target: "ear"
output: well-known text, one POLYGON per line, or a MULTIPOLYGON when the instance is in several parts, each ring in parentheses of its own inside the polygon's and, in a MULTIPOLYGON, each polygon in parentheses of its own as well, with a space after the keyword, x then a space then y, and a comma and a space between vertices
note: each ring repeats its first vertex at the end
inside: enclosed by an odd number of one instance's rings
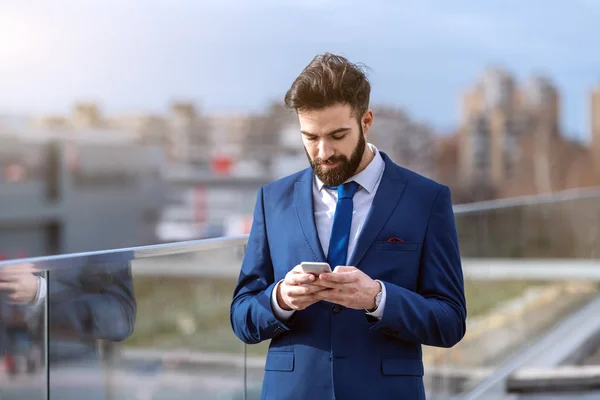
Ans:
POLYGON ((361 117, 361 122, 363 130, 364 135, 366 136, 373 122, 374 118, 373 113, 371 109, 368 109, 364 114, 362 118, 361 117))

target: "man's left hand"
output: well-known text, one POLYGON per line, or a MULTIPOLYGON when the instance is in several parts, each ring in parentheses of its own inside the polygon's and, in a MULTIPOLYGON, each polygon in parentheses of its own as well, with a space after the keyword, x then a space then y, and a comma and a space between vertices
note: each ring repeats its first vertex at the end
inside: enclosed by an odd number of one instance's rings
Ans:
POLYGON ((38 277, 34 273, 33 264, 16 264, 0 271, 0 298, 5 298, 11 303, 23 305, 31 303, 36 297, 38 290, 38 277))
POLYGON ((372 279, 362 271, 354 267, 346 266, 335 267, 334 272, 320 274, 318 279, 314 284, 330 288, 316 293, 319 298, 326 301, 344 306, 348 308, 361 310, 366 309, 373 309, 375 306, 375 297, 381 289, 380 283, 372 279))

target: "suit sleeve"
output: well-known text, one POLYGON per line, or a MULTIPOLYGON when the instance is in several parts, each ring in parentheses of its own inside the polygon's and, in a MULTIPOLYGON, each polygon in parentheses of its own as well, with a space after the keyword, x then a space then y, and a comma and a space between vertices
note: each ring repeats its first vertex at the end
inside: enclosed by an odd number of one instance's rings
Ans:
POLYGON ((372 324, 371 329, 375 329, 403 340, 438 347, 452 347, 462 339, 466 330, 466 302, 464 292, 464 283, 455 222, 452 206, 450 190, 446 186, 442 186, 433 205, 423 246, 417 293, 396 285, 386 282, 387 299, 382 319, 377 321, 371 317, 367 317, 372 324))
POLYGON ((137 310, 137 305, 134 295, 130 264, 119 262, 85 267, 53 271, 49 272, 48 293, 49 328, 51 332, 59 332, 78 337, 116 341, 123 341, 133 333, 137 310))
POLYGON ((290 329, 289 325, 293 321, 294 315, 285 324, 275 317, 271 304, 271 296, 275 286, 273 268, 269 248, 265 222, 263 187, 258 192, 254 213, 253 221, 238 281, 233 294, 233 298, 230 309, 230 320, 233 330, 237 337, 247 344, 255 344, 272 338, 290 329))

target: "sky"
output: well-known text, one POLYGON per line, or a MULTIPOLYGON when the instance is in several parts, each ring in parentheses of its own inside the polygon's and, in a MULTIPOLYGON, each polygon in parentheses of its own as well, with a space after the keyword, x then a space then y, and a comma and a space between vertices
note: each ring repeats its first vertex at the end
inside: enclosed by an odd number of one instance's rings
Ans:
POLYGON ((600 0, 543 1, 389 0, 165 0, 0 0, 0 114, 36 114, 67 113, 75 101, 96 101, 108 113, 150 112, 165 113, 173 100, 192 100, 202 110, 211 113, 258 112, 271 101, 280 101, 293 80, 316 53, 331 51, 367 65, 372 86, 372 103, 403 107, 413 117, 443 131, 454 130, 460 119, 460 94, 476 80, 489 65, 507 68, 520 83, 535 74, 544 74, 552 79, 562 94, 562 127, 569 137, 585 140, 589 134, 588 96, 591 88, 600 83, 600 24, 600 0))

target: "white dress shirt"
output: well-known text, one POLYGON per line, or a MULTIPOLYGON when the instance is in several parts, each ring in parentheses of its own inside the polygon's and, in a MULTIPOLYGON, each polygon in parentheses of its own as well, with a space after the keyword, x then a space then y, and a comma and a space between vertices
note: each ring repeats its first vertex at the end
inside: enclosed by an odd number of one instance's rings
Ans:
POLYGON ((41 277, 38 277, 38 288, 35 299, 30 304, 35 308, 40 308, 46 297, 46 295, 47 287, 45 278, 41 277))
MULTIPOLYGON (((374 158, 363 170, 345 182, 356 181, 360 186, 353 198, 353 212, 347 258, 350 259, 380 183, 385 168, 385 164, 377 148, 369 142, 368 147, 374 154, 374 158)), ((313 183, 313 194, 314 218, 319 239, 326 258, 327 255, 337 201, 337 190, 329 190, 319 178, 315 176, 313 183)), ((271 303, 275 316, 281 320, 286 320, 293 314, 294 310, 289 311, 281 309, 276 298, 277 289, 280 282, 279 281, 272 292, 271 303)), ((381 281, 382 295, 379 307, 373 312, 368 314, 381 319, 385 305, 386 297, 385 286, 381 281)))

